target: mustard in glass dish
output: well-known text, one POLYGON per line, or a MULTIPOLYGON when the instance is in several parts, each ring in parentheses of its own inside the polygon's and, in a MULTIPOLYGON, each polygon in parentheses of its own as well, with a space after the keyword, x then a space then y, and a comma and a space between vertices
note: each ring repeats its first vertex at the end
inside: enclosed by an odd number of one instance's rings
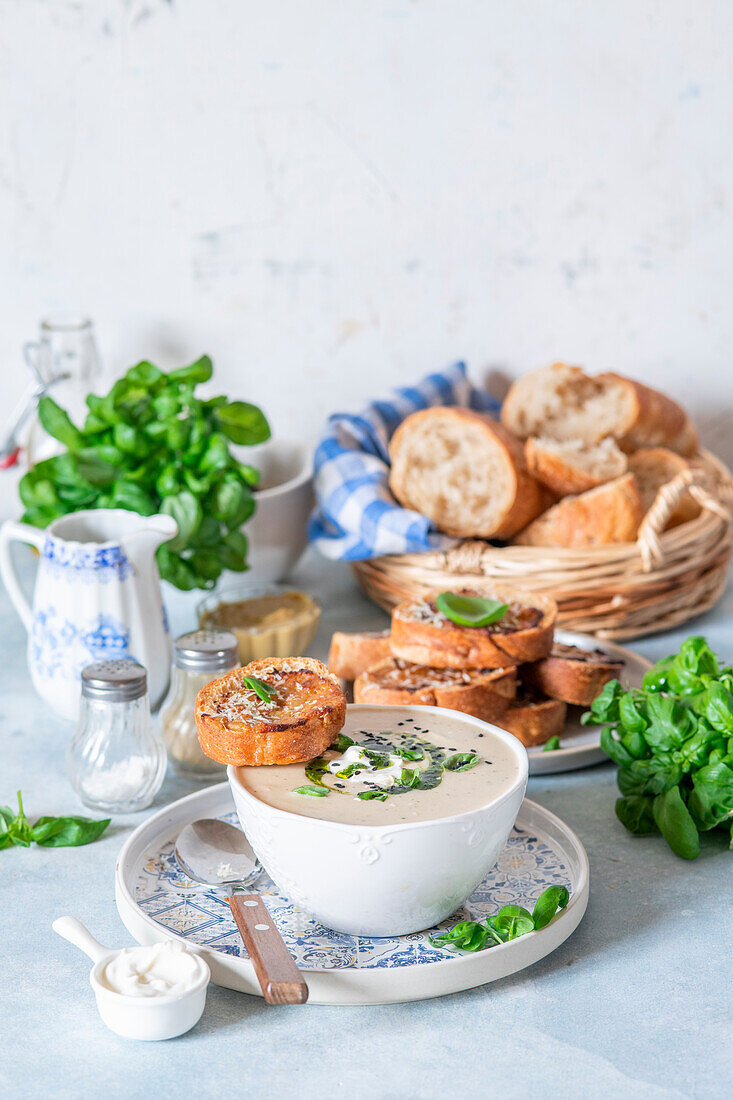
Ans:
POLYGON ((241 664, 244 665, 257 658, 299 656, 304 654, 314 639, 321 612, 320 607, 308 594, 285 586, 256 587, 246 584, 222 586, 201 602, 198 607, 199 624, 202 629, 227 630, 236 636, 241 664))

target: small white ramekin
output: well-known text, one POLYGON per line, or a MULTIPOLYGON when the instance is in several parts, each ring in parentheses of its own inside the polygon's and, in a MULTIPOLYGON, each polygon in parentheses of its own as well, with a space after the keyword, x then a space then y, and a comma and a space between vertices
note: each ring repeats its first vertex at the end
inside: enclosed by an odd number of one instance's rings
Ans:
MULTIPOLYGON (((524 746, 509 733, 461 712, 441 710, 441 716, 450 715, 456 725, 499 738, 511 751, 517 763, 517 778, 500 794, 477 809, 434 820, 377 826, 346 824, 309 818, 262 803, 244 787, 237 767, 228 767, 228 778, 242 828, 269 876, 292 901, 326 926, 349 934, 382 937, 413 933, 438 924, 460 907, 492 868, 505 845, 523 800, 528 776, 528 758, 524 746)), ((381 730, 418 713, 427 727, 436 708, 420 706, 390 707, 354 704, 347 707, 346 734, 367 728, 381 730)))
POLYGON ((195 957, 200 975, 193 986, 184 992, 163 996, 142 997, 120 993, 109 988, 102 979, 105 967, 123 949, 111 950, 97 941, 83 924, 73 917, 63 916, 54 921, 52 927, 61 936, 85 952, 94 962, 90 975, 90 983, 94 992, 98 1010, 103 1021, 112 1031, 125 1038, 147 1041, 166 1040, 183 1034, 195 1026, 204 1011, 207 988, 211 977, 208 965, 198 952, 186 950, 195 957))
POLYGON ((112 952, 95 964, 90 973, 90 982, 93 989, 101 1018, 110 1029, 126 1038, 147 1041, 166 1040, 183 1034, 195 1026, 204 1011, 207 988, 210 978, 210 971, 205 961, 199 955, 198 960, 203 972, 196 985, 185 993, 168 996, 141 997, 122 994, 112 990, 103 984, 101 977, 105 967, 116 952, 112 952))

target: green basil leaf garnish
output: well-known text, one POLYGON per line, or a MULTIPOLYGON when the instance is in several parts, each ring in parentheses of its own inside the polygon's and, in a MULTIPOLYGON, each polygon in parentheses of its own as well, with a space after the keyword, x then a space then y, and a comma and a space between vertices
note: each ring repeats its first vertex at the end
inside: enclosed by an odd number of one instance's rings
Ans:
POLYGON ((508 610, 508 605, 498 600, 486 597, 468 596, 452 592, 443 592, 436 597, 436 605, 439 611, 456 624, 469 627, 485 627, 501 620, 508 610))
POLYGON ((245 676, 242 681, 245 687, 254 691, 261 700, 265 702, 271 702, 275 695, 275 690, 265 682, 253 676, 245 676))
POLYGON ((305 784, 295 788, 294 788, 292 793, 315 797, 324 797, 328 795, 329 791, 326 786, 318 786, 311 784, 305 784))
POLYGON ((424 759, 425 753, 419 748, 414 749, 404 748, 394 748, 394 753, 403 759, 410 761, 418 761, 424 759))
POLYGON ((480 758, 476 752, 466 752, 464 753, 456 753, 446 758, 443 764, 444 769, 449 771, 460 772, 467 771, 474 767, 480 762, 480 758))
POLYGON ((373 800, 384 801, 387 799, 388 795, 386 791, 381 791, 370 789, 359 793, 357 797, 363 800, 373 800))
POLYGON ((559 736, 555 735, 550 737, 543 747, 542 752, 557 751, 560 747, 560 741, 559 736))

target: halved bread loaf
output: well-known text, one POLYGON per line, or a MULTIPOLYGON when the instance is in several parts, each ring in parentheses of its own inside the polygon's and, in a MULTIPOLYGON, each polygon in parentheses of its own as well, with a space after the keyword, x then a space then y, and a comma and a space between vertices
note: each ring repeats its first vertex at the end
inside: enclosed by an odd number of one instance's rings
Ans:
POLYGON ((595 444, 587 444, 580 440, 559 441, 545 438, 530 437, 525 444, 525 456, 528 469, 533 476, 559 497, 584 492, 624 474, 627 468, 627 458, 611 438, 606 438, 595 444))
POLYGON ((684 454, 694 453, 697 445, 697 435, 691 422, 682 408, 670 398, 642 384, 614 373, 589 376, 580 368, 558 363, 523 376, 512 385, 502 407, 501 421, 519 437, 539 436, 564 441, 579 439, 588 444, 594 444, 611 435, 625 452, 643 446, 662 445, 684 454))
POLYGON ((550 737, 561 734, 565 726, 567 707, 565 703, 556 699, 552 699, 526 688, 520 688, 516 698, 495 724, 510 732, 528 747, 544 744, 550 737))
MULTIPOLYGON (((686 469, 690 469, 690 463, 679 455, 665 448, 647 448, 638 451, 629 457, 629 468, 636 478, 642 498, 644 513, 648 512, 655 501, 660 488, 686 469)), ((666 527, 671 528, 696 517, 701 513, 700 505, 687 493, 680 501, 670 516, 666 527)))
POLYGON ((550 656, 533 664, 524 666, 522 670, 523 682, 544 695, 575 705, 589 706, 600 692, 606 683, 620 675, 624 664, 623 660, 615 660, 602 650, 589 650, 555 641, 550 656))
POLYGON ((462 711, 492 723, 505 712, 516 693, 516 668, 462 670, 414 665, 395 657, 361 674, 354 683, 354 701, 358 703, 372 703, 386 705, 430 705, 462 711))
POLYGON ((440 530, 458 537, 508 538, 536 517, 547 504, 544 492, 527 471, 522 444, 505 428, 487 416, 462 408, 434 407, 414 413, 404 420, 393 435, 389 448, 391 464, 390 487, 395 497, 403 506, 429 516, 440 530))
POLYGON ((390 654, 390 630, 376 632, 367 632, 355 633, 335 632, 332 637, 327 662, 329 669, 339 677, 346 680, 354 680, 363 672, 388 658, 390 654))
POLYGON ((404 602, 396 606, 392 613, 391 647, 393 655, 405 661, 434 668, 485 669, 505 667, 539 659, 548 655, 551 649, 557 606, 551 598, 525 594, 505 586, 495 585, 490 590, 458 589, 460 595, 493 597, 508 605, 508 611, 502 619, 487 627, 467 627, 456 624, 438 611, 435 601, 437 593, 429 595, 422 600, 404 602))
POLYGON ((211 758, 227 765, 244 766, 286 764, 307 761, 325 752, 345 723, 346 701, 337 677, 319 661, 305 657, 261 658, 210 682, 196 695, 195 716, 198 735, 203 752, 211 758), (251 676, 264 683, 273 695, 267 702, 243 681, 251 676))
POLYGON ((633 474, 628 473, 623 476, 580 495, 565 497, 532 523, 512 540, 519 545, 570 548, 580 548, 624 542, 634 541, 644 514, 642 499, 633 474))

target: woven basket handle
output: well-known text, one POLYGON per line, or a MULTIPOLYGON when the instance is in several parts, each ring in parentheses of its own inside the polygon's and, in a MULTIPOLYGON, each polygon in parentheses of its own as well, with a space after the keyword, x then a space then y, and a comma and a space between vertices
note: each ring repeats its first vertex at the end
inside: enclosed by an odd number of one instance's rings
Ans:
POLYGON ((681 472, 666 484, 660 487, 654 502, 641 523, 637 538, 637 544, 641 555, 643 572, 649 572, 665 558, 660 537, 671 515, 683 497, 687 493, 704 508, 716 514, 728 523, 733 522, 733 481, 715 479, 707 470, 694 466, 681 472))

